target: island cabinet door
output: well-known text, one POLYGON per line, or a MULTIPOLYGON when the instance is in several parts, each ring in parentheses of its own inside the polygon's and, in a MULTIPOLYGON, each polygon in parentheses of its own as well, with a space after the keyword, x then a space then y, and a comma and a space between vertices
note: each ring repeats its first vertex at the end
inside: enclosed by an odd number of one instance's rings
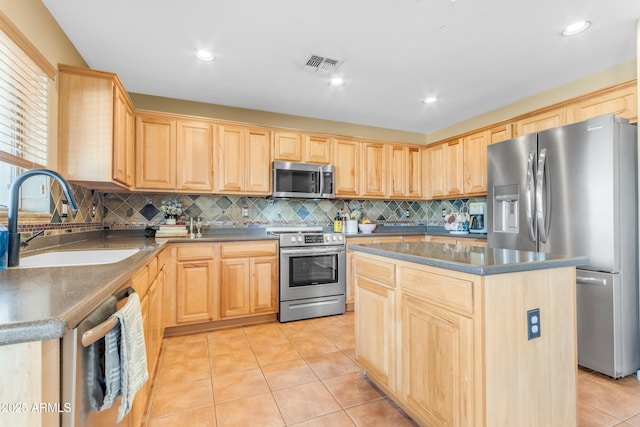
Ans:
POLYGON ((403 399, 420 424, 435 426, 474 426, 473 405, 473 324, 471 319, 441 308, 415 297, 402 295, 402 341, 403 399))
POLYGON ((367 375, 378 382, 379 384, 388 388, 387 392, 396 390, 394 369, 396 365, 395 324, 395 296, 394 289, 357 276, 356 281, 356 299, 359 308, 356 312, 356 349, 357 361, 365 370, 367 375))

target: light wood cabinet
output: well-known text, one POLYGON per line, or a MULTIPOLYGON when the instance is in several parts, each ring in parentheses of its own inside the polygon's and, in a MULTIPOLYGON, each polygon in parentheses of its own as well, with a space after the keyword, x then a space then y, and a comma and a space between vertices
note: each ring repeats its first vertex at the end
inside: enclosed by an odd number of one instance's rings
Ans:
POLYGON ((215 158, 216 172, 214 181, 216 193, 227 194, 241 194, 264 195, 271 194, 271 164, 270 135, 269 131, 234 125, 218 125, 215 158))
POLYGON ((407 188, 407 176, 408 148, 401 145, 389 145, 389 158, 390 156, 388 177, 389 183, 388 185, 389 189, 388 195, 392 198, 403 198, 406 196, 407 188))
POLYGON ((216 245, 209 243, 190 243, 177 246, 177 266, 176 273, 177 277, 176 290, 176 323, 180 324, 204 322, 217 318, 215 291, 217 287, 217 269, 216 245))
POLYGON ((356 258, 356 287, 358 307, 355 313, 356 343, 356 354, 358 362, 365 370, 368 376, 377 380, 387 391, 396 389, 396 356, 397 352, 396 335, 395 266, 385 262, 371 262, 366 259, 356 258))
POLYGON ((477 194, 486 194, 487 190, 487 147, 489 143, 489 131, 482 131, 463 138, 464 145, 463 149, 464 155, 464 193, 468 195, 477 194))
POLYGON ((276 131, 274 134, 274 160, 297 162, 302 162, 305 153, 303 148, 304 142, 303 136, 301 134, 290 132, 276 131))
POLYGON ((176 190, 176 159, 177 153, 176 136, 176 121, 165 117, 142 115, 136 115, 136 180, 135 185, 136 189, 161 190, 176 190))
POLYGON ((402 394, 408 406, 422 415, 430 425, 452 426, 457 425, 473 425, 473 323, 472 319, 429 303, 419 298, 402 295, 402 345, 403 387, 402 394))
POLYGON ((515 122, 516 136, 518 136, 533 133, 567 124, 567 110, 564 106, 537 113, 520 119, 515 122))
POLYGON ((181 192, 211 192, 213 188, 213 134, 212 125, 206 121, 186 120, 178 119, 168 116, 145 113, 137 113, 136 121, 136 189, 159 190, 171 190, 181 192))
POLYGON ((59 162, 60 172, 70 181, 89 186, 95 189, 108 190, 129 189, 134 183, 133 175, 134 129, 133 106, 123 86, 116 74, 65 65, 59 64, 59 162))
POLYGON ((222 243, 220 250, 221 255, 220 288, 220 317, 224 318, 257 314, 276 313, 278 308, 278 270, 277 243, 273 241, 256 241, 252 242, 244 242, 222 243))
POLYGON ((406 160, 405 194, 406 198, 413 199, 420 199, 423 195, 422 176, 423 172, 422 167, 423 164, 422 159, 422 150, 417 147, 406 147, 406 160))
POLYGON ((430 199, 441 198, 447 195, 446 155, 447 145, 445 144, 438 144, 426 148, 425 158, 428 163, 426 167, 427 171, 428 180, 427 184, 429 188, 428 194, 430 199))
POLYGON ((360 185, 359 187, 361 160, 361 151, 360 142, 351 140, 340 139, 336 138, 334 141, 333 158, 334 169, 334 179, 335 195, 338 197, 350 197, 359 196, 360 185))
MULTIPOLYGON (((576 425, 576 407, 575 267, 568 267, 481 276, 356 252, 356 355, 370 379, 384 391, 420 425, 455 426, 533 425, 576 425), (527 309, 540 308, 542 331, 540 338, 529 340, 527 333, 527 309)), ((460 246, 461 256, 474 253, 473 249, 460 246)))
POLYGON ((489 144, 492 144, 504 141, 513 138, 512 127, 512 123, 507 123, 509 124, 504 124, 496 126, 490 129, 489 130, 489 144))
POLYGON ((446 175, 447 179, 446 194, 449 197, 456 197, 461 196, 464 192, 464 146, 462 138, 458 138, 448 142, 445 153, 446 163, 446 175))
POLYGON ((204 192, 210 192, 213 188, 213 129, 211 124, 204 122, 178 120, 176 124, 177 134, 176 142, 177 146, 177 158, 176 171, 177 181, 176 185, 178 190, 190 190, 204 192))
MULTIPOLYGON (((128 419, 131 426, 141 426, 145 411, 149 395, 151 379, 144 383, 137 392, 134 399, 130 410, 128 419)), ((148 297, 144 296, 140 302, 145 345, 146 349, 149 349, 149 310, 148 297)), ((147 354, 147 363, 149 363, 149 354, 147 354)))
POLYGON ((637 122, 637 86, 636 81, 632 81, 607 90, 600 91, 579 100, 571 104, 567 109, 567 123, 573 123, 606 114, 612 113, 619 117, 627 119, 632 123, 637 122))
POLYGON ((327 164, 331 163, 331 149, 332 139, 329 135, 308 134, 280 131, 274 131, 274 160, 296 162, 312 163, 327 164))
POLYGON ((388 147, 383 143, 363 142, 361 145, 362 161, 361 175, 360 179, 361 185, 359 196, 366 197, 370 197, 383 198, 388 195, 388 191, 387 187, 388 181, 388 147))
POLYGON ((314 163, 327 164, 331 163, 332 137, 325 135, 305 135, 305 156, 303 160, 306 162, 314 163))

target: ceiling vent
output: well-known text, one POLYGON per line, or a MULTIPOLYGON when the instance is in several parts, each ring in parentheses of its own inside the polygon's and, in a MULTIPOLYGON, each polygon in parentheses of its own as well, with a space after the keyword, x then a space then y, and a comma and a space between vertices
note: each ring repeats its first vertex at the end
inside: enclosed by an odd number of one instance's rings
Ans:
POLYGON ((309 71, 316 72, 323 75, 328 75, 334 72, 339 66, 343 62, 340 60, 326 57, 318 55, 311 55, 307 60, 305 64, 305 70, 309 71))

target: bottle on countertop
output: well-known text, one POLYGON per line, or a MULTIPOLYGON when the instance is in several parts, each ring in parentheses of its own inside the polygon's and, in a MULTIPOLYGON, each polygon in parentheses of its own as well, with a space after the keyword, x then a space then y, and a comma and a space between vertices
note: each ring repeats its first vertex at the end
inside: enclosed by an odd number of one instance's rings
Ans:
POLYGON ((343 228, 343 224, 342 219, 339 212, 337 212, 335 217, 334 220, 334 232, 337 233, 342 233, 343 228))

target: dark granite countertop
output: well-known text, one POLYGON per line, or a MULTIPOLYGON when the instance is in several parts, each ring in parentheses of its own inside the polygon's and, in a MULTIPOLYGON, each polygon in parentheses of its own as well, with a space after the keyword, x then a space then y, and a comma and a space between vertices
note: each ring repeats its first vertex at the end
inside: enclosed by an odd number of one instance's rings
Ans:
MULTIPOLYGON (((108 296, 114 293, 132 276, 135 271, 159 251, 165 243, 245 241, 279 238, 266 233, 265 228, 223 228, 205 229, 203 238, 191 239, 185 237, 162 239, 145 238, 143 230, 131 230, 79 233, 37 238, 31 242, 27 251, 22 253, 21 257, 32 255, 53 250, 75 250, 139 248, 140 252, 122 261, 110 264, 64 267, 36 268, 12 268, 0 271, 0 345, 59 338, 68 330, 74 327, 108 296)), ((373 234, 346 235, 348 237, 386 235, 450 235, 441 229, 423 226, 379 226, 373 234)), ((469 237, 482 238, 481 234, 455 237, 469 237)))
POLYGON ((487 275, 572 266, 588 264, 588 257, 575 257, 534 252, 479 247, 426 242, 424 243, 390 243, 355 245, 350 245, 351 250, 382 256, 394 259, 442 268, 477 275, 487 275))

